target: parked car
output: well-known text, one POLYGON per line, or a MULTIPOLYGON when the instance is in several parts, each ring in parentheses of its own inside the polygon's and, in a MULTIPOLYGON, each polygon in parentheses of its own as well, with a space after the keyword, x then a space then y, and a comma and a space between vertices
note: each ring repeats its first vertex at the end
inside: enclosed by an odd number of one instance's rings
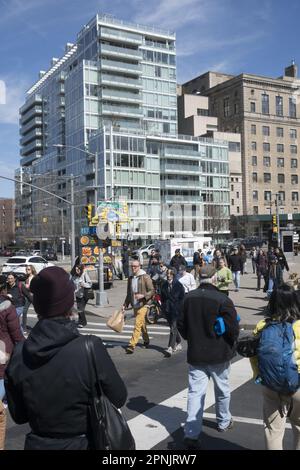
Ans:
POLYGON ((6 261, 3 265, 2 274, 7 276, 11 272, 15 272, 20 279, 24 279, 26 275, 26 266, 33 265, 37 272, 38 273, 43 269, 47 267, 54 266, 54 264, 50 262, 39 256, 13 256, 6 261))
POLYGON ((137 250, 136 250, 131 254, 134 256, 139 254, 140 253, 142 254, 143 258, 146 258, 150 256, 153 249, 155 249, 155 244, 149 244, 151 245, 146 245, 142 247, 137 250))
POLYGON ((246 250, 250 250, 254 247, 258 247, 260 248, 263 246, 264 242, 264 240, 258 237, 249 237, 244 239, 243 238, 242 244, 245 246, 246 250))
POLYGON ((54 250, 50 249, 48 249, 43 253, 43 257, 48 261, 57 261, 57 254, 54 250))

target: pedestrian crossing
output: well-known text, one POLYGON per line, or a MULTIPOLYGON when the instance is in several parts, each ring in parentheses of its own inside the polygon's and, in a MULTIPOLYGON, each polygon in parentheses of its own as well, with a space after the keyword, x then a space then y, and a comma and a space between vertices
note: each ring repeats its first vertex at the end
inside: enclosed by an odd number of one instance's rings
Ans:
MULTIPOLYGON (((123 344, 127 344, 131 338, 134 328, 134 324, 128 324, 124 326, 122 333, 117 333, 107 327, 106 322, 104 320, 96 322, 88 322, 87 326, 80 329, 80 334, 87 335, 91 334, 98 337, 102 338, 106 340, 112 339, 113 340, 118 340, 118 343, 123 344)), ((147 330, 151 341, 154 337, 161 336, 169 336, 169 327, 161 325, 147 325, 147 330)), ((28 314, 28 317, 36 319, 36 314, 28 314)))

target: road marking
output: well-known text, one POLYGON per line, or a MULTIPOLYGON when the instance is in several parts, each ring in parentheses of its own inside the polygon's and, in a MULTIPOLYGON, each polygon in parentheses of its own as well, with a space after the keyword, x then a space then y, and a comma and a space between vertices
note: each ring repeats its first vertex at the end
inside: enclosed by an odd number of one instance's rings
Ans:
MULTIPOLYGON (((166 439, 174 432, 181 427, 181 423, 186 416, 188 390, 187 388, 132 419, 128 421, 129 426, 136 442, 136 450, 150 450, 162 441, 166 439)), ((230 381, 231 392, 241 386, 251 379, 252 375, 252 371, 249 359, 244 358, 231 364, 230 381)), ((205 402, 205 409, 210 408, 215 402, 213 381, 209 381, 205 402)))
MULTIPOLYGON (((263 420, 259 419, 248 418, 242 417, 232 416, 234 422, 239 422, 243 423, 259 425, 263 425, 264 424, 263 420)), ((204 418, 215 419, 215 414, 213 413, 204 413, 203 416, 204 418)), ((292 427, 290 423, 286 423, 286 426, 284 426, 288 429, 292 429, 292 427)))
MULTIPOLYGON (((112 330, 108 327, 104 329, 84 327, 80 330, 87 331, 105 332, 108 332, 112 330)), ((154 331, 147 328, 148 333, 154 334, 162 336, 169 336, 169 332, 164 332, 154 331)), ((128 330, 129 331, 124 331, 123 329, 123 333, 130 333, 133 331, 133 327, 132 326, 132 331, 128 330)))
MULTIPOLYGON (((131 338, 131 336, 122 335, 116 334, 95 334, 92 336, 96 336, 102 338, 111 338, 126 339, 130 340, 131 338)), ((81 333, 84 335, 88 335, 88 333, 81 333)), ((151 336, 150 339, 152 339, 151 336)))

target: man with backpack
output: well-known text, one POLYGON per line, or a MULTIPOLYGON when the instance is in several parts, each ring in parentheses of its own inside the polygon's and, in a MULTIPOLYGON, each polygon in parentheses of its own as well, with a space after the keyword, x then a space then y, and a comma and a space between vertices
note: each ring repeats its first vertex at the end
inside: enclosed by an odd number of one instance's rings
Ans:
POLYGON ((288 416, 292 426, 295 450, 300 450, 300 342, 300 313, 296 293, 291 285, 283 284, 272 292, 266 318, 258 323, 253 334, 260 337, 257 349, 257 355, 250 359, 256 383, 263 385, 263 414, 266 450, 282 450, 286 421, 288 416))

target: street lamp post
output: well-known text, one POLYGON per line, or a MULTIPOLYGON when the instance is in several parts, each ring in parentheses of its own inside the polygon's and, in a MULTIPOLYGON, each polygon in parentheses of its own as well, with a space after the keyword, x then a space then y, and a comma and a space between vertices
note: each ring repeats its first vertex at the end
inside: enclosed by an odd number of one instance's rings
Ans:
MULTIPOLYGON (((104 261, 103 257, 102 246, 100 246, 100 239, 99 242, 99 260, 97 269, 98 287, 98 291, 96 291, 96 306, 103 306, 108 304, 108 300, 107 295, 104 289, 104 261)), ((94 199, 95 209, 97 208, 98 200, 98 170, 99 172, 98 157, 99 157, 98 152, 92 153, 84 149, 81 149, 77 147, 69 145, 58 144, 54 144, 53 147, 62 148, 68 148, 75 149, 84 153, 92 157, 95 163, 95 176, 94 195, 94 199)))

